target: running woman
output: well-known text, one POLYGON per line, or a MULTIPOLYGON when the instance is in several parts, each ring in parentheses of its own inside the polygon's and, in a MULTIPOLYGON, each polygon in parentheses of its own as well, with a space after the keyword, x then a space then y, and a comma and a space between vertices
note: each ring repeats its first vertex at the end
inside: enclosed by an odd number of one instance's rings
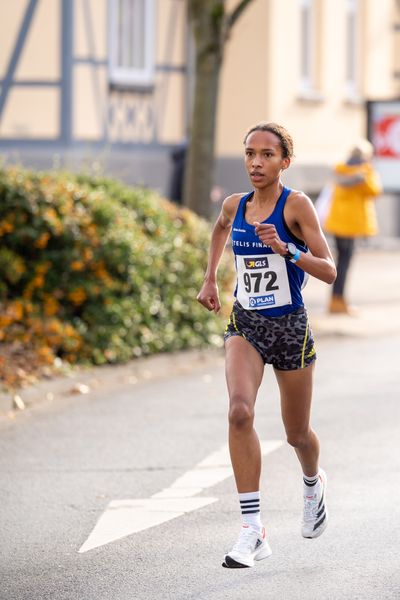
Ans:
POLYGON ((311 200, 302 192, 289 189, 281 182, 282 172, 289 167, 293 156, 293 141, 286 129, 274 123, 261 123, 250 129, 245 138, 245 166, 253 188, 248 194, 232 194, 226 198, 212 232, 208 263, 203 285, 197 299, 205 308, 216 313, 221 310, 217 282, 217 269, 230 233, 237 274, 236 297, 225 333, 226 377, 229 396, 229 447, 242 516, 242 526, 237 542, 224 558, 223 566, 229 568, 253 567, 255 562, 272 554, 260 516, 260 488, 261 458, 260 443, 254 427, 255 402, 266 364, 273 366, 280 392, 282 417, 288 443, 294 447, 303 472, 304 506, 301 533, 305 538, 317 538, 326 528, 328 515, 325 502, 326 475, 319 465, 319 440, 310 423, 314 363, 316 359, 314 342, 301 292, 309 274, 331 285, 336 276, 335 265, 311 200))

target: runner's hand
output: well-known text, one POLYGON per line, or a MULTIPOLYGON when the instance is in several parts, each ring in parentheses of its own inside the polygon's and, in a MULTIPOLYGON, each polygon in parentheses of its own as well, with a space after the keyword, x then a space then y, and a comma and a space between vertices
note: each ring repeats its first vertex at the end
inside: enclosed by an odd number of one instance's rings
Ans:
POLYGON ((221 307, 219 299, 218 287, 215 283, 205 282, 204 283, 197 297, 198 302, 210 311, 215 311, 213 312, 218 313, 221 307))
POLYGON ((268 223, 264 223, 254 222, 255 230, 256 234, 264 244, 271 247, 274 252, 283 256, 286 254, 286 245, 279 237, 275 225, 268 223))

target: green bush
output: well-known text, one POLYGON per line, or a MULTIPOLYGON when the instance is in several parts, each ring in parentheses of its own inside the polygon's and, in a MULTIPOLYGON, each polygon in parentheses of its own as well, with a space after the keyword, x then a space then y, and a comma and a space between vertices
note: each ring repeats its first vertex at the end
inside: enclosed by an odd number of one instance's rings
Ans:
MULTIPOLYGON (((35 349, 42 359, 50 363, 58 356, 70 362, 87 362, 97 364, 120 362, 144 355, 221 343, 222 319, 208 312, 196 302, 196 296, 202 284, 210 239, 210 225, 188 210, 180 208, 146 189, 129 187, 114 180, 62 173, 36 173, 14 167, 0 170, 0 341, 4 344, 18 344, 35 349)), ((224 256, 220 271, 220 288, 225 307, 229 309, 230 300, 224 296, 232 291, 232 266, 224 256)))

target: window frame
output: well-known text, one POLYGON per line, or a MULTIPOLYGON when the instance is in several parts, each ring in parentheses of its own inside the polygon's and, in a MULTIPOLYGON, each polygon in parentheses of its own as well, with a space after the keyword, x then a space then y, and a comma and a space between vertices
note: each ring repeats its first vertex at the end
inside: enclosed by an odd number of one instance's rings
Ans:
POLYGON ((299 0, 300 14, 300 63, 299 67, 300 81, 300 92, 306 94, 315 90, 315 46, 316 42, 315 31, 315 13, 313 0, 299 0), (306 18, 306 28, 304 28, 304 15, 306 18))
POLYGON ((358 60, 360 55, 359 51, 360 33, 358 24, 360 16, 360 6, 358 0, 345 0, 345 33, 346 37, 345 48, 345 87, 347 98, 358 98, 360 91, 359 66, 358 60))
MULTIPOLYGON (((120 43, 118 36, 119 10, 125 6, 138 0, 109 0, 108 8, 109 20, 109 42, 108 65, 108 74, 109 82, 112 86, 134 88, 146 88, 154 85, 155 71, 155 55, 156 21, 155 0, 142 0, 144 11, 144 22, 145 20, 143 49, 144 65, 142 68, 129 67, 118 65, 117 54, 120 48, 120 43)), ((126 45, 130 41, 125 39, 125 52, 126 50, 126 45)), ((124 39, 121 43, 124 46, 124 39)))

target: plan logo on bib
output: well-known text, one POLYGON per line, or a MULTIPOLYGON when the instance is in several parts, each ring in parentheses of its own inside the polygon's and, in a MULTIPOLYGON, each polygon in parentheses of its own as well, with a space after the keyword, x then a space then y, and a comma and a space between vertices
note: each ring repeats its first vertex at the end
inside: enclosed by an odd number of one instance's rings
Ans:
POLYGON ((251 308, 263 308, 275 305, 275 296, 274 294, 270 294, 268 295, 258 296, 249 298, 249 304, 251 308))

